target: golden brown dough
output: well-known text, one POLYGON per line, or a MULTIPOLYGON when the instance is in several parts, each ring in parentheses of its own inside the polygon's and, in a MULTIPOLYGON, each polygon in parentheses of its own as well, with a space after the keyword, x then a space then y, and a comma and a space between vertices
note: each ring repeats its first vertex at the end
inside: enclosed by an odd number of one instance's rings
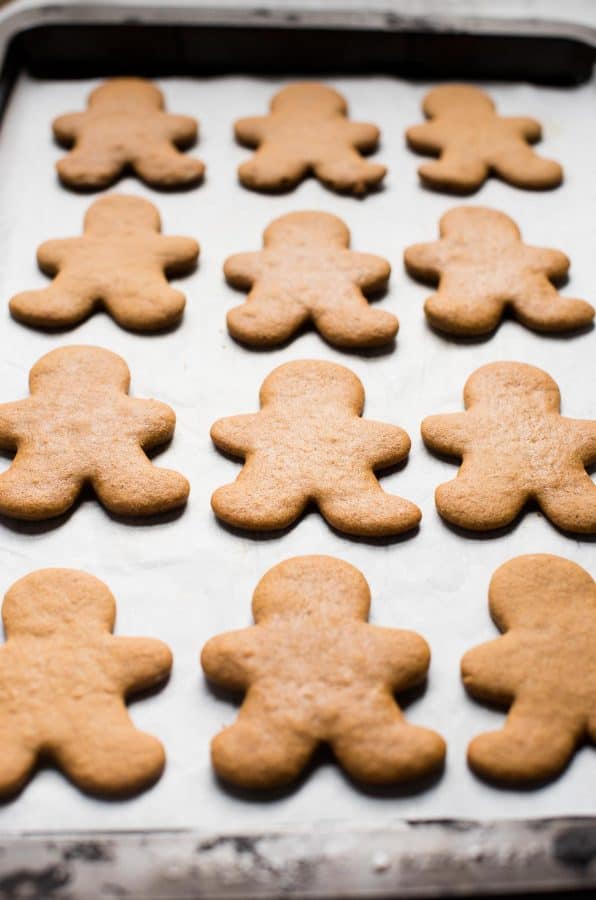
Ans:
POLYGON ((539 156, 528 145, 541 139, 541 126, 535 119, 524 117, 501 117, 496 114, 494 104, 488 95, 472 85, 446 84, 432 89, 424 98, 423 111, 430 121, 410 127, 406 133, 408 145, 416 151, 428 155, 439 156, 438 160, 423 165, 417 170, 423 182, 432 188, 460 193, 475 192, 491 173, 517 187, 540 190, 557 187, 563 179, 562 167, 556 162, 539 156))
POLYGON ((410 781, 440 770, 445 756, 445 742, 436 732, 407 723, 393 695, 424 681, 431 660, 427 643, 414 632, 368 625, 370 590, 362 574, 350 564, 328 556, 305 556, 286 560, 268 571, 258 584, 253 597, 255 626, 213 637, 203 648, 201 662, 208 679, 227 689, 247 692, 236 723, 219 734, 212 742, 212 762, 220 777, 238 786, 256 789, 280 787, 297 779, 320 742, 328 742, 341 766, 356 780, 373 785, 410 781))
POLYGON ((173 659, 167 646, 156 639, 111 636, 115 618, 115 600, 105 584, 87 573, 70 569, 39 569, 16 582, 7 593, 1 610, 7 640, 0 648, 0 796, 11 796, 22 788, 39 761, 52 761, 82 790, 94 794, 117 796, 132 794, 147 788, 159 778, 166 762, 163 747, 157 739, 136 729, 128 716, 125 701, 131 694, 154 687, 168 678, 173 659))
POLYGON ((596 584, 587 571, 571 561, 548 554, 518 556, 503 565, 493 574, 489 594, 491 615, 503 636, 472 649, 462 659, 462 676, 466 689, 477 699, 510 707, 506 723, 500 730, 481 734, 469 743, 468 763, 480 776, 513 786, 552 779, 561 773, 582 741, 596 742, 596 584))
POLYGON ((398 330, 398 319, 389 312, 370 307, 365 295, 385 288, 390 274, 390 264, 381 257, 349 251, 350 234, 344 223, 337 217, 323 212, 294 212, 274 220, 264 232, 264 249, 258 252, 237 254, 226 259, 224 270, 227 282, 240 289, 251 289, 246 302, 230 311, 227 317, 228 329, 235 339, 254 346, 270 347, 289 339, 307 322, 311 322, 327 341, 342 348, 376 347, 391 342, 398 330))
POLYGON ((436 452, 462 458, 463 462, 455 479, 438 487, 435 494, 437 509, 446 520, 462 527, 480 531, 502 527, 512 523, 529 499, 535 500, 548 518, 562 530, 580 533, 596 533, 596 487, 585 469, 596 462, 596 421, 568 419, 560 415, 560 391, 548 373, 529 365, 513 362, 496 362, 482 367, 471 375, 463 389, 466 412, 428 417, 422 422, 422 436, 427 446, 436 452))
POLYGON ((170 407, 157 401, 128 397, 130 374, 124 359, 109 351, 92 346, 70 346, 54 350, 42 357, 31 370, 29 380, 31 397, 0 405, 0 448, 17 453, 8 470, 0 474, 0 514, 20 519, 41 520, 65 513, 74 503, 85 484, 91 485, 102 504, 113 513, 126 516, 163 513, 183 505, 188 497, 189 483, 180 473, 154 466, 144 452, 164 444, 173 437, 176 416, 170 407))
POLYGON ((275 369, 265 380, 260 391, 261 412, 221 419, 211 429, 212 440, 221 451, 246 460, 236 482, 217 489, 212 498, 212 507, 220 519, 233 526, 259 531, 281 529, 294 523, 310 502, 314 502, 327 522, 340 531, 367 537, 399 534, 415 527, 421 518, 420 510, 413 503, 383 491, 374 473, 406 458, 410 448, 409 436, 399 427, 361 418, 364 402, 364 392, 361 382, 348 368, 328 362, 307 360, 290 362, 275 369))
POLYGON ((552 282, 565 278, 569 268, 569 259, 558 250, 528 246, 522 242, 519 230, 514 221, 502 212, 482 207, 462 206, 449 210, 440 220, 440 241, 413 245, 406 249, 404 259, 408 273, 421 280, 439 285, 438 291, 427 299, 424 308, 431 326, 451 334, 469 336, 487 334, 498 326, 507 307, 523 325, 541 332, 562 332, 581 328, 590 324, 594 317, 594 308, 586 301, 561 297, 552 282))
POLYGON ((147 200, 137 197, 112 194, 94 201, 85 216, 83 237, 48 241, 39 247, 37 256, 40 269, 54 278, 51 285, 43 289, 24 292, 14 296, 10 302, 10 311, 15 318, 32 326, 45 327, 64 327, 76 325, 101 306, 123 327, 140 331, 154 331, 174 325, 180 320, 185 304, 185 295, 169 286, 165 274, 183 274, 195 265, 200 247, 192 238, 160 235, 161 224, 158 209, 147 200))
POLYGON ((56 164, 58 174, 63 184, 76 189, 104 189, 118 179, 127 167, 148 184, 157 188, 180 188, 194 185, 202 179, 205 167, 201 161, 179 152, 195 143, 197 136, 197 121, 192 117, 165 113, 163 93, 152 82, 139 78, 112 78, 91 91, 86 112, 62 115, 53 122, 53 130, 56 140, 62 145, 73 149, 56 164))
POLYGON ((239 119, 235 124, 235 135, 238 141, 246 146, 259 148, 253 157, 239 167, 239 179, 245 187, 265 191, 286 191, 292 189, 305 177, 311 173, 327 186, 337 191, 363 194, 380 183, 386 172, 385 166, 363 160, 361 153, 374 151, 379 141, 379 129, 372 124, 351 122, 347 117, 347 104, 341 94, 325 85, 316 83, 296 83, 283 88, 272 99, 268 116, 239 119))

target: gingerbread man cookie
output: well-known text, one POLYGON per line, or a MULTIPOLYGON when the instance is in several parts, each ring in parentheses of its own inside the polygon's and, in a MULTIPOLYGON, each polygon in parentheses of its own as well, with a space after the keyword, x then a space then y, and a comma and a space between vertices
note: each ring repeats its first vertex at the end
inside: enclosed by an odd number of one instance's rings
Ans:
POLYGON ((546 554, 518 556, 501 566, 492 577, 489 594, 491 616, 504 635, 469 651, 462 660, 462 676, 466 688, 475 698, 511 708, 505 726, 500 730, 479 735, 468 746, 469 765, 482 777, 514 785, 544 781, 560 774, 579 745, 587 739, 596 744, 596 584, 587 571, 569 560, 546 554))
POLYGON ((491 173, 512 185, 528 189, 550 189, 559 185, 563 177, 562 168, 557 162, 540 157, 528 145, 541 139, 541 126, 535 119, 524 117, 501 117, 496 114, 494 104, 488 95, 474 86, 459 84, 447 84, 432 89, 423 99, 423 111, 430 121, 409 128, 406 133, 408 145, 417 152, 441 157, 436 161, 422 165, 418 171, 423 182, 432 188, 460 193, 469 193, 477 190, 491 173))
POLYGON ((144 452, 165 444, 173 437, 176 416, 170 407, 157 401, 128 397, 130 374, 124 359, 109 351, 92 346, 70 346, 54 350, 42 357, 31 370, 29 381, 31 396, 26 399, 0 405, 0 447, 17 454, 8 470, 0 474, 0 513, 18 519, 41 520, 62 514, 71 507, 86 484, 92 486, 98 498, 108 510, 119 515, 151 515, 175 509, 185 503, 189 492, 188 481, 180 473, 155 467, 144 452))
POLYGON ((389 312, 370 308, 364 294, 377 292, 386 286, 390 273, 390 264, 381 257, 349 251, 350 232, 338 217, 322 212, 298 212, 288 214, 272 222, 264 232, 264 249, 256 253, 242 253, 228 258, 224 266, 225 277, 232 286, 250 291, 246 302, 227 313, 228 331, 239 341, 259 347, 270 347, 289 339, 307 322, 311 322, 328 342, 343 348, 364 348, 388 344, 398 331, 398 320, 389 312))
POLYGON ((1 611, 7 640, 0 648, 0 796, 15 795, 24 785, 39 761, 52 761, 81 789, 92 794, 119 796, 135 793, 147 788, 159 778, 166 762, 163 747, 157 739, 136 729, 128 715, 124 701, 133 693, 152 688, 168 678, 173 659, 167 645, 154 639, 112 636, 116 602, 106 585, 93 576, 71 569, 44 569, 33 572, 15 583, 6 595, 1 611))
POLYGON ((212 507, 218 518, 233 526, 259 531, 281 529, 294 523, 310 503, 315 503, 326 521, 336 529, 351 534, 370 537, 396 534, 415 528, 421 517, 420 510, 413 503, 383 491, 374 473, 406 459, 410 446, 409 436, 399 427, 361 418, 364 404, 364 389, 356 375, 345 367, 327 361, 292 361, 275 369, 265 380, 260 391, 260 413, 221 419, 212 426, 211 435, 216 446, 224 452, 246 460, 236 482, 217 489, 212 498, 212 507))
POLYGON ((30 325, 44 327, 63 327, 76 325, 101 305, 122 327, 142 331, 154 331, 174 325, 180 320, 185 304, 184 294, 170 287, 165 276, 166 272, 171 275, 182 274, 194 267, 200 248, 194 239, 184 237, 166 237, 160 234, 161 225, 158 210, 148 201, 138 197, 113 194, 96 200, 87 211, 84 224, 85 232, 83 237, 48 241, 39 247, 37 257, 40 270, 55 278, 48 288, 17 294, 10 302, 10 311, 15 318, 30 325))
POLYGON ((328 743, 342 766, 353 779, 370 784, 387 784, 417 779, 440 770, 445 756, 445 742, 436 732, 407 723, 393 695, 424 681, 431 655, 426 641, 414 632, 368 625, 370 590, 361 572, 344 561, 326 556, 305 556, 287 560, 268 571, 257 586, 252 601, 255 626, 213 637, 205 646, 200 659, 208 679, 227 689, 247 692, 236 723, 219 734, 212 742, 212 761, 220 778, 244 788, 272 788, 286 785, 298 777, 321 742, 328 743))
POLYGON ((526 326, 542 332, 561 332, 589 326, 594 317, 594 308, 586 301, 561 297, 551 282, 565 278, 569 268, 569 259, 558 250, 533 247, 524 244, 516 223, 503 213, 482 207, 460 206, 449 211, 440 220, 440 241, 433 243, 417 244, 405 249, 404 260, 408 273, 421 280, 439 285, 438 292, 428 298, 424 307, 427 318, 433 327, 451 334, 469 336, 486 334, 497 327, 507 307, 526 326))
POLYGON ((555 382, 546 372, 529 365, 513 362, 498 362, 481 367, 470 376, 464 388, 464 403, 467 412, 427 417, 422 424, 422 436, 427 446, 436 452, 463 458, 457 478, 438 487, 435 496, 437 508, 446 520, 464 528, 482 531, 506 526, 514 520, 529 500, 535 500, 548 518, 560 529, 580 533, 596 533, 596 487, 585 469, 596 462, 596 421, 571 419, 560 416, 560 392, 555 382))
POLYGON ((238 168, 239 178, 243 185, 249 188, 266 191, 284 191, 294 187, 310 172, 327 186, 337 191, 362 194, 379 184, 387 171, 384 166, 363 160, 361 153, 373 152, 379 142, 379 129, 372 124, 351 122, 347 117, 347 104, 341 94, 325 85, 316 83, 296 83, 283 88, 272 98, 269 115, 240 119, 235 124, 235 138, 245 146, 259 148, 253 157, 238 168))
POLYGON ((114 78, 105 82, 90 93, 86 112, 62 115, 53 122, 53 132, 59 144, 73 149, 55 166, 64 185, 77 189, 104 189, 119 178, 126 169, 130 169, 147 184, 157 188, 187 187, 200 182, 204 172, 204 165, 200 160, 185 155, 179 150, 191 146, 197 139, 197 121, 192 117, 165 113, 163 93, 152 83, 140 78, 114 78))

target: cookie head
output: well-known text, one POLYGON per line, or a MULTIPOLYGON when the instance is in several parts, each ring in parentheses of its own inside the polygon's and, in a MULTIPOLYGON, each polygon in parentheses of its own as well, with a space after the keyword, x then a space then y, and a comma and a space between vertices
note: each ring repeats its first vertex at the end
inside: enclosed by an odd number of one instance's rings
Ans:
POLYGON ((518 228, 514 221, 506 215, 496 210, 480 207, 466 205, 453 208, 443 215, 440 222, 440 231, 442 236, 447 238, 452 237, 465 242, 470 241, 473 245, 485 237, 491 243, 513 243, 519 240, 521 236, 518 228))
POLYGON ((87 573, 70 569, 42 569, 25 576, 14 584, 6 594, 2 609, 3 624, 7 638, 23 635, 42 637, 81 630, 92 629, 112 631, 115 617, 115 599, 104 583, 87 573))
POLYGON ((43 356, 31 369, 29 381, 31 393, 63 393, 69 389, 76 393, 78 383, 84 382, 88 385, 96 383, 99 389, 103 392, 110 387, 119 391, 127 391, 130 383, 130 374, 127 364, 120 356, 102 348, 87 346, 72 346, 59 348, 43 356))
POLYGON ((494 113, 494 104, 488 95, 474 86, 461 84, 446 84, 434 88, 426 94, 423 103, 423 111, 427 117, 433 118, 443 114, 450 114, 463 117, 487 115, 494 113))
POLYGON ((273 370, 263 383, 260 393, 261 405, 265 406, 272 401, 278 406, 285 407, 289 410, 293 406, 311 405, 315 403, 320 410, 327 405, 335 415, 339 406, 360 414, 364 404, 364 389, 356 375, 348 369, 340 365, 323 361, 301 360, 284 364, 273 370))
POLYGON ((153 84, 145 79, 137 78, 115 78, 109 80, 92 91, 89 97, 89 106, 97 111, 104 109, 114 112, 127 113, 138 115, 140 110, 159 109, 163 107, 163 96, 160 90, 153 84))
POLYGON ((136 233, 140 230, 158 232, 161 224, 158 211, 154 205, 143 198, 119 194, 112 194, 98 199, 90 207, 86 213, 84 223, 85 231, 101 237, 111 237, 115 234, 136 233))
POLYGON ((481 402, 485 407, 502 407, 504 403, 515 403, 540 412, 549 411, 558 411, 560 407, 560 394, 558 386, 548 374, 539 368, 522 363, 512 362, 496 362, 481 367, 472 374, 466 383, 464 390, 464 402, 467 409, 481 402))
POLYGON ((253 612, 256 623, 274 618, 307 618, 311 616, 333 620, 358 619, 366 620, 370 605, 370 590, 362 574, 352 565, 333 557, 312 555, 292 558, 279 564, 267 572, 256 587, 253 597, 253 612))
POLYGON ((567 618, 577 621, 586 611, 586 603, 596 610, 596 584, 588 572, 578 565, 566 559, 548 554, 530 554, 517 557, 504 564, 493 574, 489 590, 489 601, 491 613, 497 625, 504 631, 514 627, 543 628, 554 622, 560 622, 567 618))
POLYGON ((276 94, 271 103, 271 112, 289 112, 293 115, 313 119, 316 115, 324 118, 347 114, 347 105, 345 99, 336 91, 326 85, 306 82, 293 84, 284 88, 276 94))
POLYGON ((339 218, 329 213, 304 211, 292 213, 281 217, 273 221, 266 229, 264 235, 264 243, 266 247, 317 248, 326 245, 334 245, 340 247, 348 247, 350 236, 348 228, 339 218))

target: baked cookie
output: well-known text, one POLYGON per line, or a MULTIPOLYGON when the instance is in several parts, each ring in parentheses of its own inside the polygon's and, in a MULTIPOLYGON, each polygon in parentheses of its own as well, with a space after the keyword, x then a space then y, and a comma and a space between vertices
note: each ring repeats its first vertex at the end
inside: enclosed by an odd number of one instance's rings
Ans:
POLYGON ((541 125, 535 119, 524 117, 501 117, 496 114, 494 104, 488 95, 474 86, 461 84, 444 84, 429 91, 423 101, 423 112, 430 121, 409 128, 406 133, 407 143, 414 150, 423 154, 439 156, 437 161, 423 165, 417 170, 423 182, 432 188, 467 194, 478 189, 490 174, 494 174, 509 184, 526 189, 548 189, 556 187, 563 181, 562 167, 557 162, 538 156, 529 145, 541 139, 541 125))
POLYGON ((384 289, 390 276, 390 264, 381 257, 349 251, 350 232, 338 217, 322 212, 298 212, 285 215, 273 221, 264 232, 264 248, 261 252, 237 254, 228 258, 224 266, 225 278, 234 287, 250 291, 245 303, 231 310, 227 317, 228 329, 236 340, 258 347, 270 347, 290 339, 306 322, 311 322, 329 343, 342 348, 363 348, 384 345, 393 339, 398 329, 398 319, 390 313, 370 307, 364 295, 384 289))
POLYGON ((105 82, 90 93, 86 112, 62 115, 53 122, 54 136, 61 145, 72 148, 68 155, 59 160, 56 169, 63 184, 76 189, 104 189, 115 181, 128 169, 154 188, 179 188, 194 185, 202 179, 204 171, 203 162, 179 152, 195 143, 197 136, 197 121, 192 117, 165 113, 163 93, 152 82, 139 78, 114 78, 105 82))
POLYGON ((580 533, 596 533, 596 487, 585 469, 596 462, 596 421, 565 418, 560 415, 560 393, 557 385, 547 373, 530 365, 513 362, 497 362, 483 366, 471 375, 464 388, 464 404, 467 412, 427 417, 422 424, 422 436, 426 445, 436 452, 462 458, 463 462, 456 478, 438 487, 435 496, 437 508, 445 519, 463 528, 481 531, 502 527, 512 523, 529 499, 535 500, 548 518, 560 529, 580 533))
POLYGON ((480 776, 512 785, 544 781, 560 774, 579 745, 587 739, 596 744, 596 584, 587 571, 569 560, 546 554, 520 556, 502 565, 492 577, 489 594, 491 616, 504 635, 469 651, 462 659, 462 676, 466 688, 475 698, 511 708, 505 726, 497 731, 482 734, 469 743, 468 763, 480 776))
POLYGON ((379 139, 379 129, 372 124, 351 122, 347 117, 347 104, 342 95, 325 85, 316 83, 296 83, 283 88, 272 98, 269 116, 242 118, 235 123, 235 137, 241 144, 258 149, 252 158, 240 166, 238 172, 241 183, 248 188, 265 191, 284 191, 292 189, 310 173, 335 191, 362 194, 379 184, 387 172, 384 166, 363 160, 361 153, 368 153, 376 149, 379 139))
POLYGON ((154 331, 176 324, 181 318, 185 303, 185 295, 169 286, 165 274, 183 274, 193 267, 198 257, 199 246, 191 237, 163 237, 158 209, 147 200, 137 197, 114 194, 97 199, 86 212, 83 237, 47 241, 38 248, 37 259, 41 270, 49 276, 55 276, 52 284, 44 289, 17 294, 10 302, 10 311, 15 318, 29 325, 44 327, 65 327, 77 325, 101 305, 123 327, 140 331, 154 331))
POLYGON ((102 504, 113 513, 126 516, 163 513, 184 505, 189 492, 189 483, 180 473, 155 467, 144 452, 172 440, 176 416, 170 407, 157 401, 127 397, 130 380, 129 368, 121 357, 102 348, 87 346, 70 346, 54 350, 42 357, 31 370, 29 380, 31 397, 0 405, 0 447, 16 454, 11 466, 0 475, 0 513, 18 519, 41 520, 62 514, 71 507, 86 484, 91 485, 102 504))
POLYGON ((136 729, 127 713, 125 700, 133 693, 152 688, 167 679, 173 662, 169 648, 158 639, 113 637, 116 603, 106 585, 91 575, 72 569, 39 569, 16 582, 7 593, 1 610, 7 641, 0 648, 0 796, 10 796, 21 790, 39 761, 51 761, 81 789, 92 794, 118 796, 136 793, 150 786, 161 776, 165 761, 164 749, 157 739, 136 729))
POLYGON ((399 534, 415 527, 421 519, 420 510, 413 503, 383 491, 373 472, 394 465, 407 457, 410 447, 409 435, 399 427, 361 418, 364 404, 364 389, 356 375, 345 367, 329 362, 305 360, 287 363, 273 370, 265 380, 260 391, 261 412, 218 420, 212 427, 211 436, 218 449, 246 461, 236 481, 218 489, 210 501, 217 517, 233 526, 257 531, 283 529, 296 521, 309 503, 315 503, 326 521, 336 529, 350 534, 369 537, 399 534))
POLYGON ((551 283, 567 276, 570 263, 568 258, 558 250, 532 247, 522 243, 520 232, 515 222, 503 213, 482 207, 461 206, 450 210, 440 220, 440 240, 434 243, 417 244, 405 249, 404 260, 408 273, 418 279, 439 285, 438 291, 426 300, 424 308, 428 320, 433 327, 451 334, 469 336, 487 334, 497 327, 507 307, 526 326, 541 332, 562 332, 586 327, 594 319, 594 308, 586 301, 562 297, 551 283))
POLYGON ((427 643, 415 632, 369 625, 370 590, 362 574, 350 564, 328 556, 303 556, 284 561, 268 571, 258 584, 253 597, 255 626, 215 637, 204 646, 200 661, 209 680, 227 689, 247 692, 236 723, 219 734, 212 742, 212 762, 220 778, 244 788, 275 788, 293 782, 302 772, 321 741, 330 745, 339 763, 353 779, 370 784, 387 784, 413 780, 439 771, 445 756, 445 742, 436 732, 407 723, 393 695, 424 681, 431 657, 427 643))

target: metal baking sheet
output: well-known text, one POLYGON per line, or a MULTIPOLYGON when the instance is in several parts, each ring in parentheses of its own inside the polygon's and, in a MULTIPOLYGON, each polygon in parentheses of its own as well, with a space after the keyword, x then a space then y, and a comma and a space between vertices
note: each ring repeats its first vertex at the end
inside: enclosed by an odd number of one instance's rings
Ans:
POLYGON ((202 138, 194 152, 207 163, 207 180, 198 190, 160 194, 127 177, 114 190, 144 196, 159 206, 165 233, 195 236, 202 246, 197 273, 177 283, 189 298, 182 326, 166 335, 140 336, 124 332, 102 313, 69 332, 46 334, 11 321, 6 304, 15 292, 48 284, 34 263, 36 247, 45 239, 80 234, 84 213, 95 197, 66 191, 55 179, 54 164, 63 151, 52 142, 50 122, 58 114, 81 109, 96 81, 39 81, 20 76, 5 114, 0 155, 0 298, 0 402, 27 396, 28 370, 46 351, 68 344, 94 344, 121 353, 132 371, 132 394, 167 401, 177 413, 174 443, 154 462, 183 471, 192 484, 190 502, 181 516, 133 525, 113 520, 94 499, 85 499, 70 515, 44 525, 0 521, 0 592, 29 571, 46 566, 71 566, 93 573, 108 584, 118 600, 116 634, 158 636, 171 646, 176 662, 167 688, 130 706, 134 723, 163 740, 169 763, 156 787, 126 802, 105 802, 85 797, 54 769, 41 770, 17 799, 0 807, 1 838, 20 833, 192 829, 205 837, 250 832, 257 834, 315 828, 392 828, 405 820, 466 819, 496 820, 595 815, 596 755, 593 748, 580 749, 566 772, 552 784, 532 791, 501 790, 482 783, 466 768, 465 746, 476 733, 501 726, 504 716, 467 698, 459 678, 459 659, 468 648, 497 635, 487 610, 487 588, 492 572, 507 559, 525 552, 559 553, 596 573, 594 539, 563 536, 536 510, 497 536, 458 534, 440 520, 432 501, 435 485, 455 476, 456 467, 427 453, 418 434, 423 416, 461 409, 464 380, 479 366, 495 360, 521 360, 546 369, 560 385, 565 415, 596 419, 594 331, 571 337, 542 337, 509 320, 488 340, 455 342, 428 329, 421 305, 430 290, 410 280, 403 271, 402 252, 408 244, 436 239, 439 216, 459 202, 492 206, 514 217, 528 243, 560 248, 572 258, 571 278, 563 293, 595 301, 593 273, 596 185, 592 176, 596 128, 596 81, 568 90, 517 84, 484 84, 504 115, 533 115, 542 121, 545 135, 538 151, 563 162, 566 182, 557 191, 528 193, 492 180, 475 196, 462 201, 422 189, 415 171, 421 160, 404 146, 404 128, 420 120, 420 102, 429 85, 386 77, 336 78, 331 83, 348 98, 352 118, 379 124, 383 142, 375 157, 390 167, 384 189, 362 200, 335 195, 311 179, 289 194, 266 197, 239 187, 234 170, 249 153, 234 143, 231 124, 238 116, 262 113, 283 80, 240 77, 160 80, 170 110, 199 118, 202 138), (214 780, 209 761, 209 739, 236 716, 236 706, 211 692, 199 671, 198 652, 210 635, 251 624, 251 593, 264 571, 290 556, 315 552, 339 556, 360 568, 372 586, 372 622, 420 631, 433 649, 427 690, 406 708, 409 721, 437 729, 448 742, 448 759, 443 777, 425 789, 369 792, 350 783, 326 756, 296 789, 260 800, 226 791, 214 780), (302 358, 334 360, 356 371, 366 389, 365 417, 401 424, 413 439, 406 468, 382 479, 383 488, 415 501, 424 512, 419 532, 396 541, 357 541, 333 532, 314 511, 286 533, 270 537, 235 533, 216 523, 209 506, 211 492, 237 475, 239 466, 215 452, 208 431, 216 417, 257 410, 259 385, 275 365, 302 358), (237 345, 226 332, 225 312, 243 298, 224 283, 221 264, 230 253, 260 248, 262 231, 274 217, 303 208, 337 213, 351 229, 353 248, 386 256, 394 267, 389 290, 380 304, 400 317, 400 330, 394 350, 372 354, 340 353, 309 332, 278 351, 254 352, 237 345))

